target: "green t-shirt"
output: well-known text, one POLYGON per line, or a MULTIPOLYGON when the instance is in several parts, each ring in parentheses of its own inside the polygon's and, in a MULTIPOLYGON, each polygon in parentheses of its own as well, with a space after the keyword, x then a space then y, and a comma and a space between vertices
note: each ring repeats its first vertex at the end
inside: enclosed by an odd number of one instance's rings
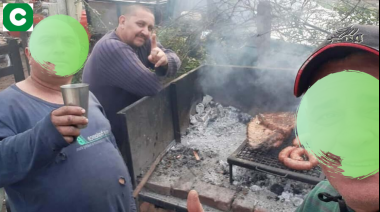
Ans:
MULTIPOLYGON (((325 180, 325 181, 320 182, 308 195, 306 199, 302 205, 295 211, 298 212, 340 212, 339 204, 336 202, 331 202, 329 203, 321 201, 317 196, 321 193, 327 193, 331 195, 332 196, 338 196, 340 195, 336 189, 332 187, 332 186, 329 181, 325 180)), ((349 208, 349 212, 356 212, 349 208)))

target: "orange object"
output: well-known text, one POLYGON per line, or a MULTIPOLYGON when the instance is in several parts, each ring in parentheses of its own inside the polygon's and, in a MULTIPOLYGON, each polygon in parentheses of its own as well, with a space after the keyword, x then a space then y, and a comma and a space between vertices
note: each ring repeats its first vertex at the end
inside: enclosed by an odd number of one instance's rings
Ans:
POLYGON ((197 161, 200 161, 200 158, 197 152, 195 151, 193 151, 195 157, 197 161))
POLYGON ((87 18, 86 11, 84 10, 82 10, 82 13, 80 23, 84 28, 86 31, 88 35, 89 41, 91 37, 91 35, 89 29, 87 18))

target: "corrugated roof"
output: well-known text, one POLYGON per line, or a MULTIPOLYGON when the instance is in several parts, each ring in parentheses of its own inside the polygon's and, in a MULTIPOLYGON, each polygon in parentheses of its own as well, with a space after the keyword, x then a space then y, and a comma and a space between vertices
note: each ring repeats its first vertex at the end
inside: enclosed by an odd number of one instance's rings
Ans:
POLYGON ((166 3, 169 1, 167 0, 89 0, 91 3, 91 1, 94 2, 107 2, 124 3, 132 3, 149 4, 153 5, 156 4, 161 4, 166 3))

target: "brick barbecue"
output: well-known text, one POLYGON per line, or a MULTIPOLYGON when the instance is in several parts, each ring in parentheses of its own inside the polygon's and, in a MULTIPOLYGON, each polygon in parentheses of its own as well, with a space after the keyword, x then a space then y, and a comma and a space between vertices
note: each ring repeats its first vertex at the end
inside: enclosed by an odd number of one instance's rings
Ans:
MULTIPOLYGON (((187 135, 182 138, 182 143, 173 147, 159 165, 146 187, 149 190, 162 195, 169 196, 185 200, 189 191, 193 189, 199 191, 202 203, 220 211, 232 211, 236 212, 251 211, 261 209, 267 211, 293 211, 302 203, 305 196, 313 186, 302 182, 302 178, 295 178, 299 181, 289 180, 285 175, 281 176, 275 172, 265 171, 265 165, 282 170, 291 171, 283 167, 270 156, 271 152, 268 150, 269 155, 252 151, 246 141, 246 123, 253 118, 249 115, 242 113, 237 109, 232 107, 226 107, 212 101, 210 96, 205 96, 202 103, 198 104, 196 108, 196 114, 190 120, 192 124, 188 129, 187 135), (232 153, 238 148, 239 155, 234 156, 242 161, 247 159, 247 163, 255 161, 254 171, 231 166, 226 161, 230 162, 232 153), (236 180, 230 184, 231 177, 234 171, 236 180), (263 170, 258 169, 260 163, 264 166, 263 170), (200 157, 198 161, 196 155, 200 157)), ((310 175, 319 175, 318 171, 310 171, 310 175)))
POLYGON ((299 102, 292 94, 294 76, 285 70, 272 69, 268 70, 243 67, 223 66, 203 66, 175 80, 157 96, 145 98, 123 110, 119 114, 125 116, 127 123, 128 138, 125 142, 122 152, 131 173, 134 186, 149 179, 138 195, 140 201, 145 201, 165 209, 177 211, 186 211, 186 195, 192 188, 198 191, 206 211, 215 212, 226 211, 233 212, 256 211, 293 212, 304 200, 315 184, 324 179, 318 169, 308 172, 295 172, 284 167, 275 160, 281 148, 290 144, 291 136, 280 147, 257 152, 246 149, 247 141, 247 124, 259 114, 263 114, 295 112, 299 102))

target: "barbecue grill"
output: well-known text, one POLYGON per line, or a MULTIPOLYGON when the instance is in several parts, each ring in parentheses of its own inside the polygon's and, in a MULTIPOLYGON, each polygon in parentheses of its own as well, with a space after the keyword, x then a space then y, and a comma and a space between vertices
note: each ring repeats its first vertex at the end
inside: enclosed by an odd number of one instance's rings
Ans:
MULTIPOLYGON (((207 66, 202 66, 175 80, 165 87, 157 96, 144 98, 119 112, 120 115, 125 117, 127 125, 126 138, 123 142, 123 146, 120 150, 129 169, 134 187, 136 187, 138 183, 158 157, 167 150, 175 142, 180 143, 182 137, 190 126, 190 115, 195 113, 196 105, 202 102, 203 97, 207 94, 214 97, 214 101, 224 105, 232 106, 252 115, 269 112, 295 112, 300 102, 292 93, 293 85, 295 76, 291 74, 296 72, 282 69, 276 69, 228 66, 207 66)), ((325 179, 319 167, 309 172, 299 172, 290 170, 278 162, 278 154, 280 149, 267 152, 252 151, 247 148, 247 143, 242 140, 242 146, 228 158, 231 170, 231 180, 233 180, 232 166, 239 166, 258 171, 293 179, 311 184, 315 184, 325 179)), ((146 201, 169 210, 182 211, 186 208, 176 201, 154 195, 144 190, 139 195, 139 200, 146 201)))
MULTIPOLYGON (((322 172, 321 168, 318 166, 312 170, 306 171, 298 171, 292 170, 283 165, 276 156, 276 154, 268 154, 268 150, 264 152, 260 150, 252 150, 249 146, 248 142, 244 142, 228 159, 228 162, 230 166, 230 179, 231 185, 233 182, 233 165, 257 171, 263 172, 281 177, 287 178, 310 184, 317 185, 321 181, 325 179, 325 176, 322 172)), ((289 147, 290 143, 286 142, 289 147)), ((278 149, 283 149, 282 147, 278 149)))

